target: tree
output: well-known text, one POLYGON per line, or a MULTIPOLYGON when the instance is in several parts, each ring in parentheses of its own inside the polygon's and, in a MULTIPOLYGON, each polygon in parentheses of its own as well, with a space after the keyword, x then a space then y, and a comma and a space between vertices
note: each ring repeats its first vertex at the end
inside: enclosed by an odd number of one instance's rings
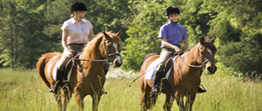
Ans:
POLYGON ((124 47, 123 56, 123 60, 126 64, 121 65, 123 68, 128 70, 132 69, 133 70, 139 70, 140 67, 146 54, 151 53, 159 53, 160 51, 160 40, 158 40, 158 32, 161 25, 166 22, 166 19, 163 12, 165 7, 163 6, 161 1, 146 2, 144 1, 132 1, 133 10, 134 18, 127 31, 128 36, 130 37, 125 40, 126 46, 124 47))

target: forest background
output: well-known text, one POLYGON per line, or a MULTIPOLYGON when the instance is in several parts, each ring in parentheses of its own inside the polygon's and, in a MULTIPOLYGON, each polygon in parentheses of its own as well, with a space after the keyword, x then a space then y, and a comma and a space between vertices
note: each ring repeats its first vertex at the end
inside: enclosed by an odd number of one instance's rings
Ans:
POLYGON ((122 30, 122 50, 121 55, 123 59, 124 63, 121 68, 125 70, 131 70, 138 71, 142 63, 144 56, 149 53, 160 53, 160 41, 158 38, 158 34, 160 26, 167 22, 167 18, 164 14, 165 9, 169 6, 173 5, 179 7, 181 12, 179 20, 180 24, 186 27, 187 32, 189 36, 189 44, 191 48, 197 43, 202 36, 217 37, 215 44, 217 48, 216 61, 221 70, 229 70, 239 76, 261 76, 262 72, 262 0, 0 0, 0 68, 10 67, 14 70, 23 68, 28 69, 34 69, 38 58, 43 54, 47 52, 51 52, 55 51, 62 52, 63 49, 61 43, 62 32, 60 28, 64 21, 70 18, 70 8, 71 4, 77 1, 84 3, 90 11, 88 11, 85 17, 93 24, 95 35, 103 30, 115 32, 122 30))

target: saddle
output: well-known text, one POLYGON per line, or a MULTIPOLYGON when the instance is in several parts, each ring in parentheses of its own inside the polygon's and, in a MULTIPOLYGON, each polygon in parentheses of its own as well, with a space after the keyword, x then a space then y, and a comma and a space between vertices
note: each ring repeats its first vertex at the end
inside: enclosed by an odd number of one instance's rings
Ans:
MULTIPOLYGON (((69 81, 70 78, 72 73, 73 72, 76 67, 77 69, 77 65, 80 65, 80 61, 78 60, 80 55, 82 54, 82 52, 78 52, 75 56, 74 54, 74 57, 70 59, 67 63, 65 67, 64 81, 67 81, 65 82, 69 81)), ((80 66, 79 70, 81 71, 82 70, 80 66)))

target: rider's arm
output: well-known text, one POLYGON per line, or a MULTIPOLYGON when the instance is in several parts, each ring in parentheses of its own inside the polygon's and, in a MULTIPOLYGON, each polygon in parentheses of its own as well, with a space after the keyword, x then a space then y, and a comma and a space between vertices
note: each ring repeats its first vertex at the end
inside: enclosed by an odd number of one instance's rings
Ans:
POLYGON ((184 48, 185 46, 186 51, 190 51, 189 50, 188 40, 186 38, 184 41, 183 39, 184 48))
POLYGON ((62 32, 62 45, 64 49, 65 50, 70 53, 68 55, 69 57, 73 56, 70 52, 68 46, 67 41, 69 34, 69 30, 65 29, 63 29, 62 32))
POLYGON ((161 38, 161 42, 163 46, 171 49, 174 49, 176 52, 177 53, 179 54, 182 53, 182 50, 178 47, 167 42, 166 38, 161 38))
POLYGON ((95 38, 94 32, 93 31, 93 27, 92 29, 91 27, 90 32, 88 36, 90 41, 95 38))

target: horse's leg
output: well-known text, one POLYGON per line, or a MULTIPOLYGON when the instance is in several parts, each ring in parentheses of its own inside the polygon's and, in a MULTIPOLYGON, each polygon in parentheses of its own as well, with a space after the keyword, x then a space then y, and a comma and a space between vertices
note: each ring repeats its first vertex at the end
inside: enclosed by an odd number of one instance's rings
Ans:
POLYGON ((59 90, 57 94, 54 94, 54 98, 56 99, 58 111, 62 111, 63 109, 62 105, 62 101, 60 92, 59 90))
POLYGON ((184 111, 185 107, 184 109, 184 102, 183 97, 184 99, 183 95, 179 95, 181 94, 177 95, 176 96, 177 105, 178 105, 180 111, 184 111))
POLYGON ((188 95, 187 99, 186 100, 186 111, 191 111, 192 109, 193 104, 195 99, 196 94, 191 94, 193 95, 188 95))
POLYGON ((92 107, 92 111, 98 111, 98 107, 101 97, 102 94, 99 92, 98 93, 94 93, 92 96, 92 103, 93 101, 92 107))
POLYGON ((149 85, 146 85, 144 88, 144 85, 142 90, 141 88, 141 109, 142 111, 146 111, 147 109, 151 109, 152 105, 150 98, 151 100, 150 96, 151 88, 149 85))
POLYGON ((60 90, 61 94, 60 92, 61 100, 62 110, 65 111, 66 111, 66 108, 69 101, 72 95, 70 94, 72 94, 69 88, 69 86, 62 86, 64 87, 60 90))
POLYGON ((74 89, 74 93, 77 105, 78 105, 79 111, 83 111, 84 107, 83 100, 84 96, 80 94, 79 90, 76 88, 74 89))
POLYGON ((141 111, 146 111, 147 107, 146 109, 146 95, 144 87, 142 85, 141 92, 141 111))
POLYGON ((165 111, 171 111, 171 108, 173 104, 174 98, 173 96, 166 94, 166 99, 165 103, 163 107, 165 111))

